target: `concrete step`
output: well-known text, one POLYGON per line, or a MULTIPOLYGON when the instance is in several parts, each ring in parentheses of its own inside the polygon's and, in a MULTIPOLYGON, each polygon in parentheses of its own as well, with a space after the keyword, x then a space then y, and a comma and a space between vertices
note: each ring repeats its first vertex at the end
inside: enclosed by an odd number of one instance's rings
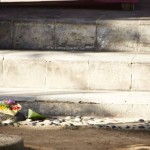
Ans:
POLYGON ((119 52, 150 52, 150 33, 149 29, 150 21, 149 3, 146 0, 147 6, 134 12, 112 11, 93 9, 65 9, 49 7, 11 7, 1 7, 0 12, 0 49, 10 49, 41 50, 45 50, 86 51, 104 51, 108 52, 112 51, 119 52))
POLYGON ((30 89, 7 89, 9 88, 2 89, 1 87, 0 92, 0 99, 9 99, 9 98, 17 101, 21 104, 23 109, 22 110, 26 115, 28 110, 28 109, 32 109, 40 113, 47 115, 54 115, 61 116, 66 115, 64 116, 73 115, 87 116, 112 117, 135 118, 138 118, 149 119, 150 101, 150 92, 137 92, 131 91, 133 92, 121 91, 96 91, 92 90, 88 91, 84 90, 52 90, 30 89))
POLYGON ((24 88, 57 89, 62 90, 66 89, 77 90, 109 90, 142 91, 150 91, 150 84, 149 80, 150 74, 150 54, 128 53, 87 53, 82 52, 78 53, 68 52, 54 52, 24 51, 23 52, 17 51, 0 51, 0 87, 13 88, 24 88))

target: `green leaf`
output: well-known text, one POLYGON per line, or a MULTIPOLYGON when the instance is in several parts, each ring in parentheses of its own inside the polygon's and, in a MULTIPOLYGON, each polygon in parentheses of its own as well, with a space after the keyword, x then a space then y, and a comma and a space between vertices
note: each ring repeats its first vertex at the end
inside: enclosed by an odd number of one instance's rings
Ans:
POLYGON ((45 116, 40 114, 36 112, 31 109, 28 109, 28 119, 45 119, 46 117, 45 116))

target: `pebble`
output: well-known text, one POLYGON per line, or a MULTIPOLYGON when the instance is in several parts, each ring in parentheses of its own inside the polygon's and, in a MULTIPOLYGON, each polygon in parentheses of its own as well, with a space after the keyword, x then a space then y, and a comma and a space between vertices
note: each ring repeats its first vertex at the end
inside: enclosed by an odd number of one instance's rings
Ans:
POLYGON ((74 118, 80 118, 81 120, 81 116, 77 116, 74 118))
POLYGON ((59 120, 61 123, 66 121, 63 119, 59 119, 59 120))
POLYGON ((60 120, 57 119, 53 121, 53 124, 60 125, 61 121, 60 123, 60 120))
POLYGON ((11 119, 8 119, 1 122, 1 124, 5 125, 9 125, 15 122, 11 119))
POLYGON ((91 125, 95 123, 93 119, 92 121, 91 119, 86 122, 91 125))
POLYGON ((130 127, 131 126, 126 126, 126 129, 129 129, 130 127))
POLYGON ((47 120, 45 120, 41 123, 44 123, 46 125, 51 125, 53 122, 49 120, 45 119, 47 120))
POLYGON ((41 123, 41 126, 44 126, 46 124, 41 123))
POLYGON ((100 119, 94 119, 94 122, 97 124, 101 122, 100 119))
POLYGON ((66 118, 65 116, 65 120, 71 120, 73 118, 71 116, 67 116, 66 118))
POLYGON ((27 119, 24 121, 28 122, 32 122, 32 119, 27 119))
POLYGON ((140 126, 137 128, 141 129, 145 129, 145 127, 144 126, 140 126))
POLYGON ((81 118, 76 117, 75 119, 74 117, 74 121, 77 122, 81 122, 81 118))
POLYGON ((139 119, 139 122, 145 122, 145 120, 143 119, 139 119))
POLYGON ((117 128, 114 124, 112 127, 112 129, 116 129, 117 128))
POLYGON ((32 122, 32 126, 36 126, 36 123, 34 122, 32 122))

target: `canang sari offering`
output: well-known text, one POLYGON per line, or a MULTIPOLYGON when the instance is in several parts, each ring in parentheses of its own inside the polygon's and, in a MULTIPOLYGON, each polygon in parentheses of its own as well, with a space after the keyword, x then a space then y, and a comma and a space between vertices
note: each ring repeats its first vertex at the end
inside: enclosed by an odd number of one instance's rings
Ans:
POLYGON ((1 101, 0 99, 0 113, 6 114, 14 116, 20 111, 22 107, 21 106, 21 105, 12 100, 8 99, 10 100, 5 100, 1 101))

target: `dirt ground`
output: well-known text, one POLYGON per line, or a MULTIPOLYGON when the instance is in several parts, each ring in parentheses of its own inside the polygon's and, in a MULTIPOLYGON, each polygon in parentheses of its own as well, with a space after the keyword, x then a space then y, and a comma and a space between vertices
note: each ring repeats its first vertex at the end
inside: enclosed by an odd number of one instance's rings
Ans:
POLYGON ((56 129, 58 130, 52 129, 46 129, 42 130, 36 129, 28 129, 17 127, 13 127, 3 126, 5 127, 0 127, 0 133, 3 134, 9 134, 20 135, 24 138, 24 142, 26 149, 27 150, 150 150, 150 132, 146 131, 120 131, 115 130, 93 129, 79 129, 75 130, 67 129, 56 129))

